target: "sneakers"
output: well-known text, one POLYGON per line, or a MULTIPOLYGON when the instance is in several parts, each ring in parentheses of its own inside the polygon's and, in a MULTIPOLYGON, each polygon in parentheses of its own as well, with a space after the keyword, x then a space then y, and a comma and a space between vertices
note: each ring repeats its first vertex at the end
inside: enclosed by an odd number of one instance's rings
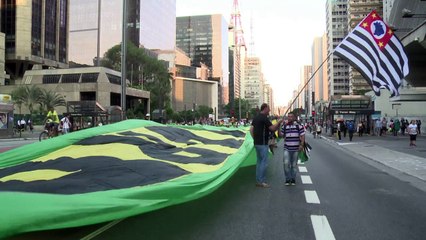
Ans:
POLYGON ((296 181, 293 179, 289 180, 286 180, 285 182, 285 186, 291 186, 289 185, 294 186, 296 185, 296 181))
POLYGON ((270 188, 270 185, 266 183, 256 183, 256 187, 269 188, 270 188))

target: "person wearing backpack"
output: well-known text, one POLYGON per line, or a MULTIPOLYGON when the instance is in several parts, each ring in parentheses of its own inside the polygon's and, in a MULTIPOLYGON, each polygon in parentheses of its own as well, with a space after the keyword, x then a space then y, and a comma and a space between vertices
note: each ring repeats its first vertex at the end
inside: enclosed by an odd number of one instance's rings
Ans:
POLYGON ((353 135, 355 131, 355 128, 353 120, 351 120, 347 122, 347 128, 350 142, 351 140, 352 142, 353 135))

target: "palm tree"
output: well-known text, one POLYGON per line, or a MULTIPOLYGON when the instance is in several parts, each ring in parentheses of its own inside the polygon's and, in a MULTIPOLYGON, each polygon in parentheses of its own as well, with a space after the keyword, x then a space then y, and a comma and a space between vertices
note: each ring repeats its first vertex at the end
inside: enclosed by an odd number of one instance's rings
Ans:
POLYGON ((26 101, 26 90, 24 86, 19 86, 19 87, 13 90, 12 93, 11 93, 14 104, 16 104, 18 107, 20 116, 22 113, 22 106, 26 101))
POLYGON ((49 107, 65 106, 66 104, 66 102, 63 96, 51 90, 42 89, 41 95, 40 98, 40 105, 41 105, 40 109, 44 111, 47 109, 51 108, 49 107))
POLYGON ((38 86, 34 85, 28 85, 23 89, 25 89, 25 93, 26 97, 25 100, 25 104, 27 107, 30 113, 30 117, 31 117, 34 110, 34 104, 40 104, 41 101, 42 91, 38 86))

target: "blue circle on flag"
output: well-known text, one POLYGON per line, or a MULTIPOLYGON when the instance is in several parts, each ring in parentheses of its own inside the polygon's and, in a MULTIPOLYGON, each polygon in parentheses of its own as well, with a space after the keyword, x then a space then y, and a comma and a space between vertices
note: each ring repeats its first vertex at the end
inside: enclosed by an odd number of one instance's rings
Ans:
POLYGON ((375 20, 377 21, 373 21, 370 27, 371 32, 376 39, 380 39, 384 37, 386 33, 386 27, 385 23, 381 20, 375 20))

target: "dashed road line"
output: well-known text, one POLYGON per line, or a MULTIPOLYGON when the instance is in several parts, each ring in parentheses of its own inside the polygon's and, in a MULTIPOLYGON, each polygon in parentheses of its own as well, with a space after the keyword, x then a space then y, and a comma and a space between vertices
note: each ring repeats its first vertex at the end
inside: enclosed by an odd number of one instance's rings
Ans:
POLYGON ((301 180, 303 184, 312 184, 312 181, 309 175, 301 175, 301 180))
POLYGON ((311 220, 313 227, 315 235, 316 240, 335 240, 335 238, 326 216, 320 215, 311 215, 311 220))
POLYGON ((304 191, 306 202, 309 203, 316 204, 320 204, 320 201, 316 192, 317 191, 310 190, 306 190, 304 191))
POLYGON ((304 172, 304 173, 308 172, 306 167, 302 166, 297 167, 299 168, 299 172, 304 172))

